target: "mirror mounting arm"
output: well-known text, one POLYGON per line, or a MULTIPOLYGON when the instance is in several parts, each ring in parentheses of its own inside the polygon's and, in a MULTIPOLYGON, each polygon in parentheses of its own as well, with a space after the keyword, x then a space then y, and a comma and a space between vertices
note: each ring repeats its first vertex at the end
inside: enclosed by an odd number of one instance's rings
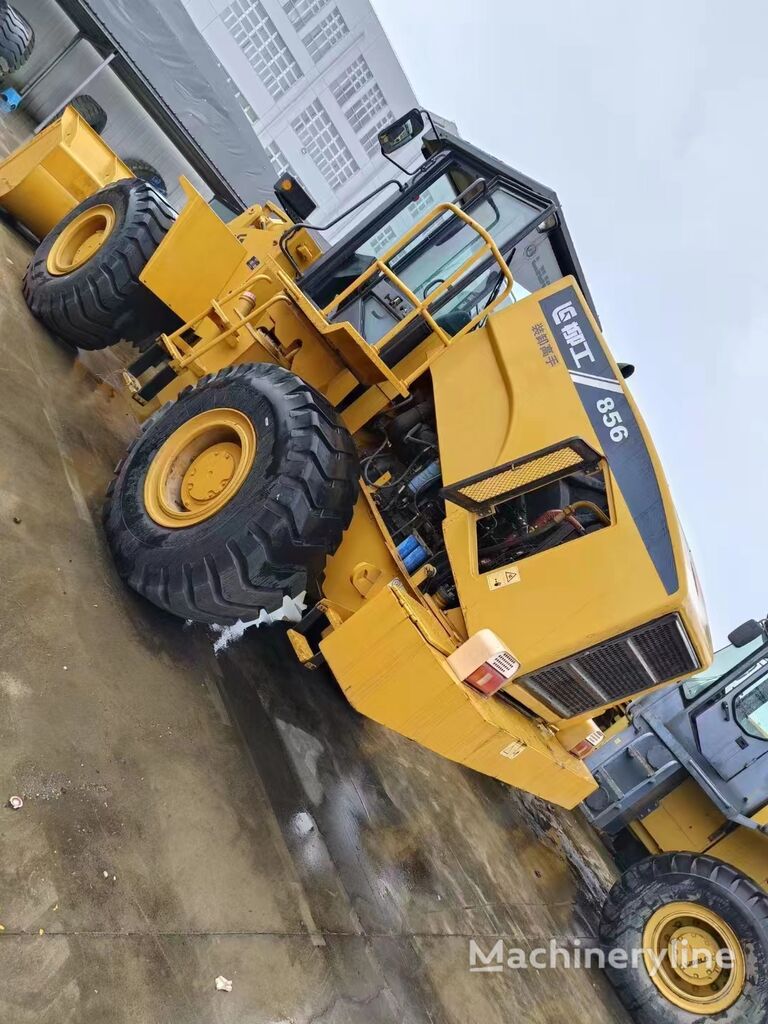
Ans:
POLYGON ((393 152, 417 138, 424 131, 424 121, 421 115, 425 115, 435 136, 439 137, 438 132, 430 111, 425 108, 413 108, 407 114, 384 129, 378 135, 381 154, 402 173, 408 176, 413 176, 419 168, 411 171, 397 163, 391 156, 393 152))

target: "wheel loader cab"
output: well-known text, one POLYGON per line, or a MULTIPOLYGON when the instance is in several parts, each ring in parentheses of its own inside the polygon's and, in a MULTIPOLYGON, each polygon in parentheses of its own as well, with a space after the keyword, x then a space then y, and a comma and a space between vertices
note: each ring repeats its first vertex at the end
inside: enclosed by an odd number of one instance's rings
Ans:
MULTIPOLYGON (((302 290, 321 308, 329 305, 379 259, 383 259, 428 212, 440 204, 455 204, 489 233, 509 267, 514 283, 504 304, 518 300, 571 273, 577 277, 584 293, 589 296, 554 194, 456 138, 442 133, 425 143, 426 162, 401 192, 390 198, 353 231, 319 259, 301 279, 302 290)), ((484 243, 475 229, 447 208, 386 262, 395 276, 420 299, 426 299, 457 271, 484 243)), ((352 323, 368 344, 375 346, 407 317, 414 306, 407 295, 380 270, 340 303, 331 319, 352 323)), ((497 262, 490 252, 457 279, 431 306, 431 313, 448 336, 454 336, 493 300, 505 282, 497 262)), ((407 322, 379 354, 391 366, 427 337, 430 328, 421 320, 407 322)))

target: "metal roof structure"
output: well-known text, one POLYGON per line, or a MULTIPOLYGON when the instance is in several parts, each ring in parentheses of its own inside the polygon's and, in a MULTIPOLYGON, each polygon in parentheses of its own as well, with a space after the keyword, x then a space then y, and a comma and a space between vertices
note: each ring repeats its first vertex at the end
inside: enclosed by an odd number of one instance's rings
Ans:
POLYGON ((273 197, 274 172, 268 157, 236 99, 235 88, 179 0, 163 0, 162 6, 149 0, 58 0, 60 6, 104 59, 111 57, 110 66, 157 124, 220 199, 236 210, 273 197))

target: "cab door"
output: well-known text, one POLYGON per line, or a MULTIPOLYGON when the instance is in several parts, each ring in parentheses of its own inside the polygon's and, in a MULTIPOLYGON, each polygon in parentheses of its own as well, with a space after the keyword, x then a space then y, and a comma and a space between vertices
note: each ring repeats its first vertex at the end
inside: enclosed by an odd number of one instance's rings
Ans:
POLYGON ((695 722, 701 752, 724 780, 731 780, 768 753, 768 658, 764 657, 751 665, 735 680, 730 682, 711 703, 696 715, 695 722))

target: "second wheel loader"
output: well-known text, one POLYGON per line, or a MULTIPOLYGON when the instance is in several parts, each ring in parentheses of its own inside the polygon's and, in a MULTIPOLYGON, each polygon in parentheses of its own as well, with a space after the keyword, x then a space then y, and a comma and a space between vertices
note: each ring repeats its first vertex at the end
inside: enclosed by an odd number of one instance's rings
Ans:
POLYGON ((708 670, 632 702, 603 745, 587 759, 600 787, 586 799, 583 810, 625 872, 611 891, 602 912, 601 938, 607 948, 624 951, 637 959, 635 970, 609 968, 610 978, 638 1024, 763 1024, 768 1018, 768 620, 751 620, 734 630, 708 670))

